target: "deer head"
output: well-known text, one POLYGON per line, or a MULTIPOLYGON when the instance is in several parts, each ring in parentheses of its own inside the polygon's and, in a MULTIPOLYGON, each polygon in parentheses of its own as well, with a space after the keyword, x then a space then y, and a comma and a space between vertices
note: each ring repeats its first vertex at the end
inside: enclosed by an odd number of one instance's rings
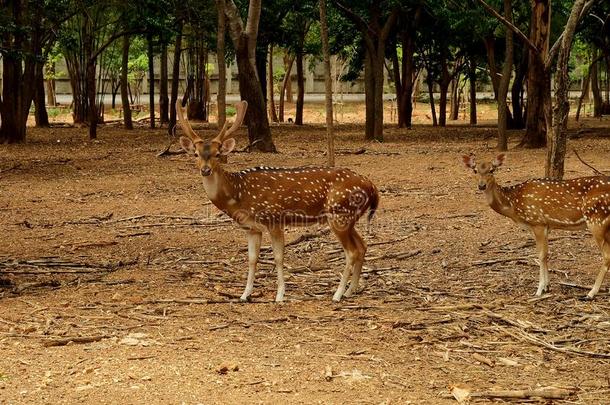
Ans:
POLYGON ((178 122, 186 136, 180 136, 180 146, 188 153, 196 155, 196 164, 203 176, 209 176, 216 170, 222 162, 223 157, 227 156, 235 147, 236 140, 230 135, 239 128, 243 121, 247 108, 247 101, 241 101, 235 105, 237 112, 233 123, 229 128, 229 122, 226 122, 224 126, 216 137, 207 142, 197 135, 184 115, 180 101, 176 101, 176 107, 178 122))
POLYGON ((503 164, 505 160, 505 154, 499 154, 490 162, 486 162, 476 163, 474 155, 463 155, 462 158, 465 167, 472 170, 478 177, 478 186, 479 190, 487 190, 495 181, 494 174, 495 170, 503 164))

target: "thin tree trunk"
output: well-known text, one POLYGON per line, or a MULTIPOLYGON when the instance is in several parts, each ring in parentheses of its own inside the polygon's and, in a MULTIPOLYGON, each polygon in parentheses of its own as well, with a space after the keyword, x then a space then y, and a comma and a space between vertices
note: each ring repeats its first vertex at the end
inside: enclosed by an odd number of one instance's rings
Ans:
POLYGON ((176 102, 178 99, 178 95, 180 79, 180 63, 182 50, 183 28, 183 21, 178 21, 177 34, 174 49, 174 56, 172 68, 171 98, 169 108, 170 106, 170 116, 168 128, 168 133, 171 137, 174 133, 176 125, 176 102))
POLYGON ((383 123, 384 103, 383 99, 384 89, 384 74, 385 52, 385 47, 383 43, 379 43, 378 48, 379 54, 372 58, 373 75, 375 83, 374 103, 374 140, 383 141, 383 123))
POLYGON ((326 0, 320 0, 319 3, 321 34, 324 66, 325 82, 326 119, 327 133, 328 157, 328 166, 335 166, 334 151, 333 114, 332 93, 331 67, 330 58, 330 54, 326 8, 326 0))
POLYGON ((435 104, 433 90, 433 82, 431 78, 427 78, 426 82, 427 82, 429 97, 429 101, 431 109, 431 113, 433 124, 433 126, 438 126, 435 104))
POLYGON ((577 122, 579 121, 582 104, 587 95, 589 91, 589 85, 591 80, 592 72, 592 66, 589 66, 589 68, 583 82, 581 95, 579 97, 575 118, 577 122))
POLYGON ((291 82, 291 72, 293 64, 296 56, 292 55, 285 66, 286 72, 283 79, 282 85, 282 89, 280 94, 279 107, 279 121, 284 123, 284 111, 285 97, 290 94, 290 99, 287 101, 292 102, 292 93, 289 89, 291 82))
POLYGON ((121 90, 121 97, 123 112, 124 123, 125 129, 129 130, 133 130, 133 125, 130 104, 128 89, 128 62, 129 56, 130 40, 129 36, 124 36, 122 39, 122 49, 121 72, 120 84, 121 90))
POLYGON ((169 108, 168 85, 168 59, 167 44, 163 40, 161 44, 160 67, 159 99, 160 117, 160 122, 159 120, 161 126, 169 122, 169 108))
POLYGON ((532 0, 531 7, 530 40, 534 43, 538 50, 538 52, 528 48, 529 53, 527 83, 527 91, 526 132, 519 145, 528 148, 536 148, 543 147, 546 143, 546 119, 544 115, 544 101, 546 97, 545 93, 550 87, 550 74, 546 71, 545 60, 549 51, 550 24, 551 18, 551 4, 550 0, 532 0))
POLYGON ((268 78, 267 82, 268 94, 267 103, 271 120, 274 122, 279 122, 278 116, 276 110, 274 96, 274 87, 273 64, 273 43, 269 47, 268 70, 268 78))
POLYGON ((459 74, 451 82, 451 87, 450 120, 454 121, 458 120, 459 116, 459 95, 458 97, 459 91, 459 74))
POLYGON ((45 103, 45 84, 43 70, 45 65, 41 62, 36 62, 35 72, 34 93, 35 119, 36 127, 49 127, 49 119, 45 103))
POLYGON ((295 125, 303 125, 303 119, 304 97, 304 90, 305 82, 304 78, 303 57, 303 53, 302 49, 298 49, 296 53, 296 61, 297 83, 297 97, 296 104, 295 121, 295 125))
MULTIPOLYGON (((593 117, 601 117, 602 113, 603 100, 600 89, 600 70, 598 67, 600 62, 592 63, 591 70, 591 88, 593 99, 593 117)), ((597 48, 595 48, 593 54, 593 61, 597 60, 598 54, 597 48)))
MULTIPOLYGON (((500 151, 508 151, 507 120, 507 94, 511 76, 513 61, 513 31, 505 27, 505 58, 502 70, 502 74, 498 86, 498 142, 497 149, 500 151)), ((504 17, 508 22, 512 22, 512 7, 511 0, 504 0, 504 17)))
POLYGON ((153 43, 153 39, 151 35, 147 36, 148 51, 147 49, 148 63, 148 72, 149 94, 149 102, 150 124, 150 128, 155 128, 155 106, 154 93, 155 95, 154 86, 154 58, 153 43))
POLYGON ((225 0, 216 0, 218 15, 217 52, 218 76, 217 108, 218 112, 218 125, 220 129, 225 124, 226 118, 226 72, 225 49, 226 18, 224 13, 225 5, 225 0))
POLYGON ((295 57, 294 55, 290 55, 286 54, 285 57, 284 62, 286 70, 288 73, 288 75, 285 87, 286 96, 286 100, 289 104, 294 102, 292 87, 292 77, 291 72, 295 57), (286 59, 288 56, 288 62, 286 59))
POLYGON ((524 81, 527 73, 528 56, 526 51, 522 49, 521 53, 522 55, 520 63, 515 65, 515 77, 511 89, 511 96, 513 115, 512 129, 525 129, 525 124, 523 106, 522 102, 524 81))
POLYGON ((56 65, 54 62, 47 66, 46 71, 48 77, 50 77, 46 80, 47 94, 47 105, 53 107, 57 107, 56 93, 55 89, 56 87, 55 78, 54 80, 55 74, 56 65))
POLYGON ((562 36, 555 75, 555 104, 553 109, 552 122, 552 131, 548 131, 547 148, 546 176, 551 178, 562 179, 564 174, 564 165, 567 142, 567 133, 566 129, 569 110, 569 102, 568 97, 570 81, 568 71, 568 67, 570 54, 575 31, 585 4, 585 0, 575 0, 575 1, 562 36))
POLYGON ((476 88, 476 62, 474 58, 470 59, 468 75, 469 76, 470 100, 470 125, 475 126, 477 123, 477 103, 476 99, 477 95, 476 88))
POLYGON ((374 129, 375 113, 375 83, 372 64, 372 57, 367 49, 365 52, 365 73, 364 71, 365 88, 365 139, 370 140, 374 139, 374 135, 375 127, 374 129))

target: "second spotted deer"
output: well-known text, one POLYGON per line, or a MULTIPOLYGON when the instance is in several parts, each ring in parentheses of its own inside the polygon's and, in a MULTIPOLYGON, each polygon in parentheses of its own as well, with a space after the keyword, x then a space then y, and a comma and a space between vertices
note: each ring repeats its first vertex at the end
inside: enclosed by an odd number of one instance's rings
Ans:
POLYGON ((474 155, 463 155, 463 161, 466 167, 473 170, 478 178, 478 186, 485 194, 487 202, 493 210, 509 218, 532 231, 535 237, 540 263, 539 283, 536 295, 540 295, 548 289, 549 280, 548 267, 548 237, 550 229, 561 229, 570 230, 589 229, 602 253, 603 264, 592 288, 585 298, 591 299, 598 293, 610 265, 610 178, 605 176, 585 177, 562 181, 547 179, 529 180, 520 184, 504 187, 498 185, 494 176, 496 169, 502 165, 506 155, 500 154, 491 162, 475 162, 474 155))
POLYGON ((357 221, 369 209, 369 222, 378 206, 379 197, 377 189, 370 180, 348 169, 340 168, 312 167, 288 168, 258 167, 235 172, 225 171, 222 166, 222 157, 227 155, 234 149, 236 141, 231 135, 239 128, 245 116, 247 103, 243 101, 236 105, 237 111, 235 120, 230 128, 226 125, 215 138, 206 141, 197 135, 184 117, 180 102, 176 105, 179 124, 186 135, 180 138, 181 147, 196 157, 196 164, 203 178, 204 189, 213 204, 236 221, 238 225, 246 230, 248 235, 248 258, 249 268, 246 285, 241 300, 246 302, 252 293, 255 274, 263 231, 268 231, 271 237, 278 283, 276 301, 283 301, 285 292, 285 285, 283 271, 284 243, 284 227, 291 225, 305 225, 326 222, 342 244, 346 258, 346 266, 333 300, 338 301, 344 296, 357 292, 360 275, 366 251, 366 244, 355 228, 357 221), (351 284, 346 287, 351 274, 351 284))

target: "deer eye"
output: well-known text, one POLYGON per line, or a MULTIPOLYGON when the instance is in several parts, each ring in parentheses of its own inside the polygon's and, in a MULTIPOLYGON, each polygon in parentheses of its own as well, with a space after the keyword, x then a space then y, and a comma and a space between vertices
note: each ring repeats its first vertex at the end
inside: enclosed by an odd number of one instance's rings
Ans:
POLYGON ((478 174, 478 170, 477 169, 473 169, 473 172, 476 174, 478 174))

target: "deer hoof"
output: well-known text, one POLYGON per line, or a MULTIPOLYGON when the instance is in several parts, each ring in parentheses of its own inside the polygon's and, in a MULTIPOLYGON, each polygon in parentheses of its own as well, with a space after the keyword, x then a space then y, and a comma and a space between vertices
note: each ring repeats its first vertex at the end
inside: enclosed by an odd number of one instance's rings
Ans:
POLYGON ((245 303, 249 302, 251 301, 250 296, 241 296, 239 300, 240 302, 245 303))

